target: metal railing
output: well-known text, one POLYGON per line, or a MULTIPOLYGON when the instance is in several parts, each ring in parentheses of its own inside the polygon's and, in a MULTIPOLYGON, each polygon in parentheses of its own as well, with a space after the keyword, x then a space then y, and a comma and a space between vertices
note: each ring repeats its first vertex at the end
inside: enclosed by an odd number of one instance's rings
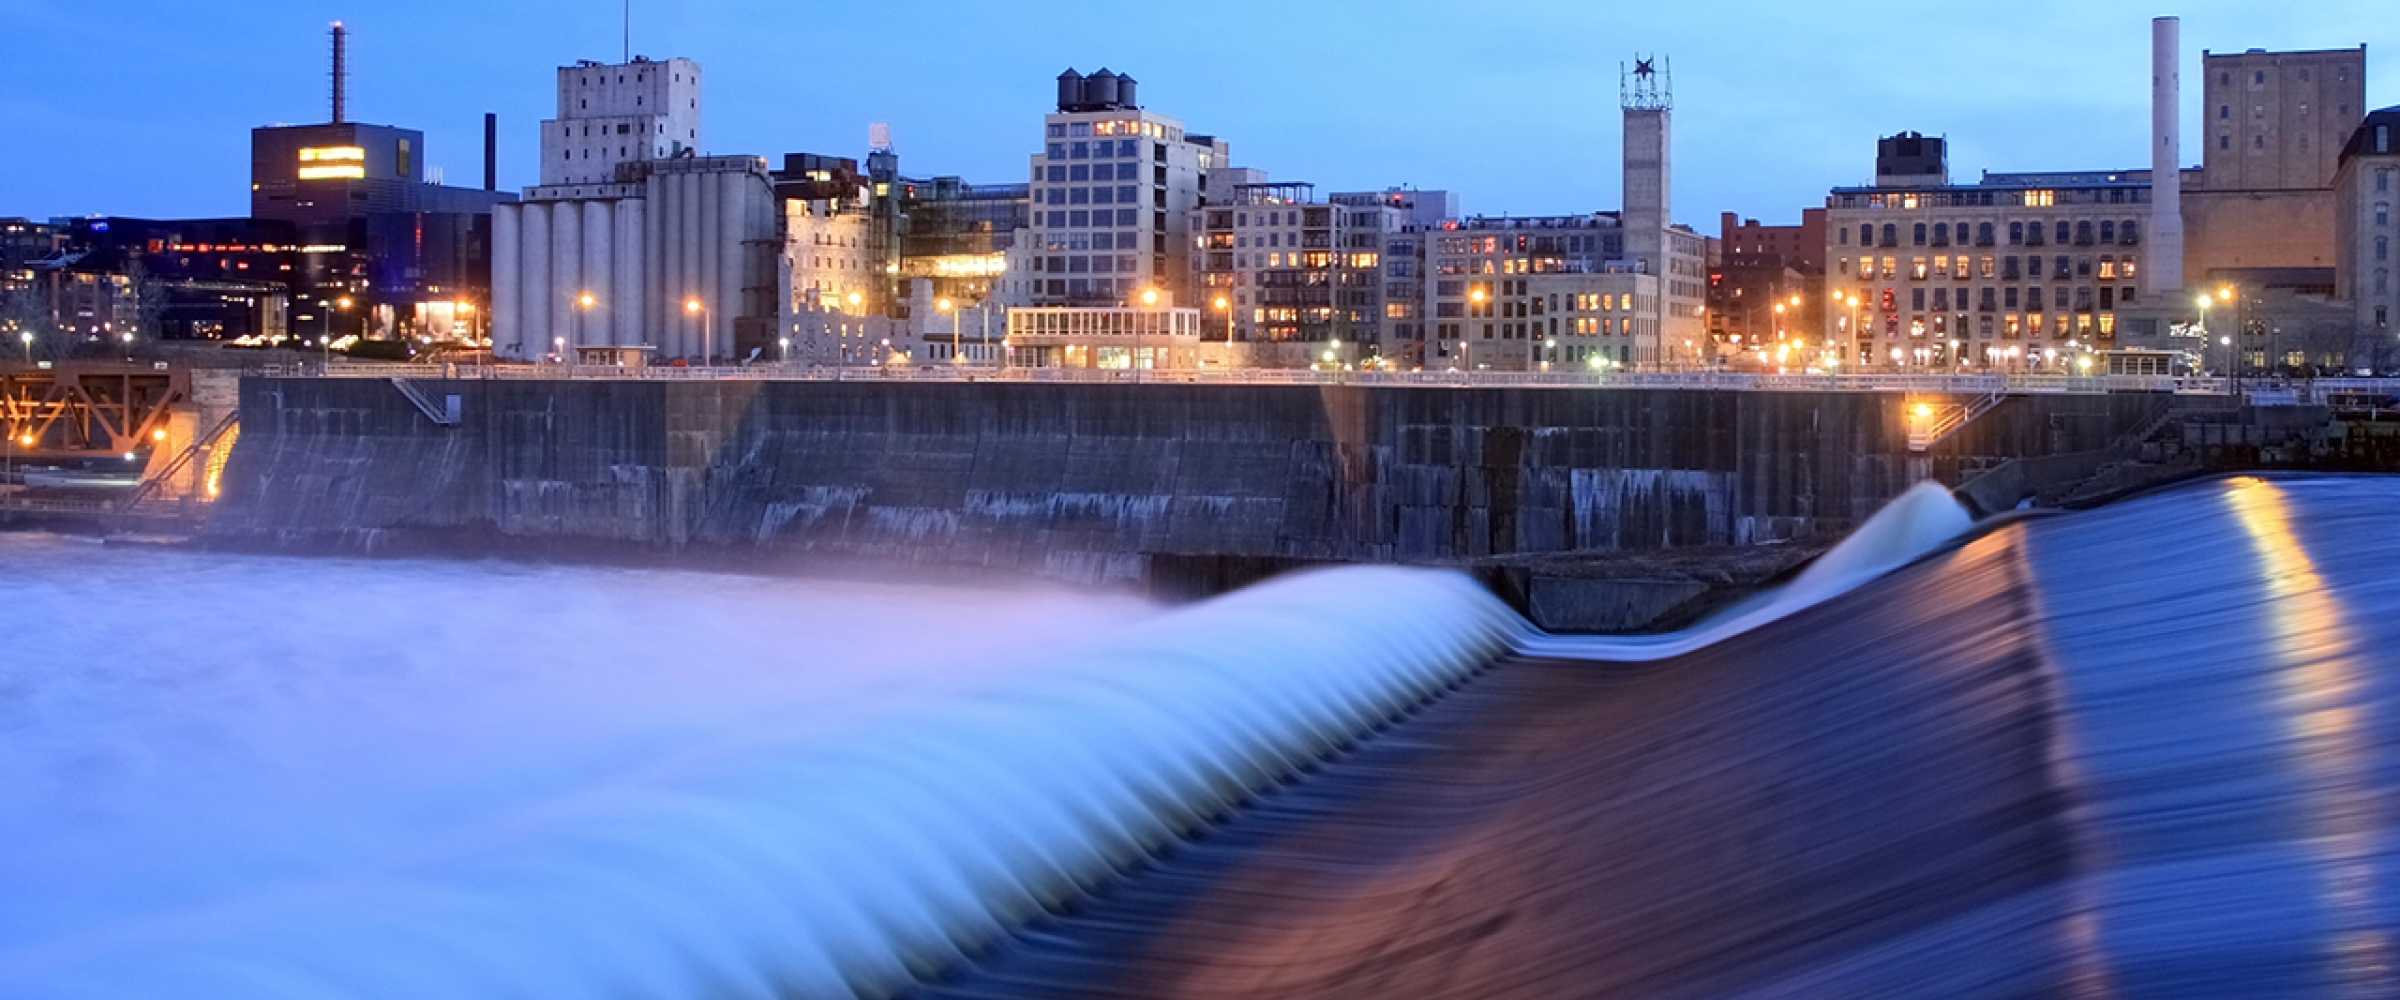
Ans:
MULTIPOLYGON (((440 380, 781 381, 818 382, 980 382, 1110 384, 1114 383, 1233 385, 1607 388, 1784 391, 1835 391, 1965 395, 2096 394, 2115 392, 2162 392, 2223 395, 2231 388, 2222 377, 2183 376, 1873 372, 1834 374, 1761 374, 1707 371, 1657 372, 1351 371, 1245 368, 1155 369, 1079 369, 930 364, 876 366, 826 366, 763 363, 745 367, 652 367, 631 369, 613 366, 545 365, 436 366, 393 363, 265 365, 252 373, 267 376, 440 380)), ((2400 379, 2326 378, 2285 383, 2300 403, 2315 403, 2333 394, 2383 393, 2400 395, 2400 379)), ((2244 379, 2241 389, 2259 389, 2258 380, 2244 379)))

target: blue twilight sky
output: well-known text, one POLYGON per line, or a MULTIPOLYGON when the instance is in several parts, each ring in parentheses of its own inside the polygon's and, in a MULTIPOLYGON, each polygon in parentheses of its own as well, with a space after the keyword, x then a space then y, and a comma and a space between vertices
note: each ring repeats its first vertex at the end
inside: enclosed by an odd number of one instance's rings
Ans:
MULTIPOLYGON (((869 122, 891 121, 905 173, 1019 181, 1060 70, 1110 68, 1139 78, 1145 106, 1232 142, 1236 163, 1333 191, 1401 184, 1458 190, 1469 213, 1548 214, 1618 206, 1618 70, 1635 51, 1667 53, 1676 76, 1675 218, 1712 233, 1720 210, 1788 223, 1833 185, 1865 182, 1876 136, 1909 128, 1953 138, 1953 172, 2146 166, 2148 18, 2180 13, 2192 82, 2200 50, 2369 47, 2369 107, 2400 104, 2400 20, 2391 0, 2188 0, 2178 8, 2076 0, 1862 6, 1745 2, 1625 4, 1588 0, 1166 3, 923 0, 898 6, 736 0, 634 0, 634 50, 695 58, 708 70, 703 144, 710 153, 863 155, 869 122)), ((554 113, 554 67, 581 58, 619 58, 620 0, 146 0, 0 0, 7 69, 0 93, 0 216, 246 214, 249 127, 326 117, 326 25, 337 18, 352 27, 352 118, 425 130, 429 162, 458 184, 480 183, 481 113, 500 113, 503 188, 535 181, 536 122, 554 113)), ((2186 87, 2186 162, 2198 162, 2198 90, 2186 87)))

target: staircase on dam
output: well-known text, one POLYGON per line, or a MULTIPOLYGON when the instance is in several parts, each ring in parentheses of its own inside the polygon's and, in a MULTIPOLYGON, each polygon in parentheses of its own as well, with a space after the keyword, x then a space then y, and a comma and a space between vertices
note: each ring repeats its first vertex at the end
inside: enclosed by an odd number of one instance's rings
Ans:
POLYGON ((1910 415, 1909 448, 1914 453, 1924 453, 1976 419, 1991 411, 2009 396, 2005 389, 1996 389, 1963 403, 1915 403, 1910 415))

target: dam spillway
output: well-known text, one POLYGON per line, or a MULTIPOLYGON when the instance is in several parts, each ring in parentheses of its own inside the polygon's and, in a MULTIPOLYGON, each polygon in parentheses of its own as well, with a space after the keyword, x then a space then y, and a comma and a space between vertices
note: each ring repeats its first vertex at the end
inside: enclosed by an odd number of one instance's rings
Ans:
POLYGON ((2385 479, 2237 479, 2198 485, 2084 515, 2013 523, 1852 593, 1674 659, 1630 665, 1618 640, 1542 640, 1408 725, 1408 739, 1376 742, 1015 943, 913 994, 926 1000, 1148 997, 2385 997, 2400 987, 2400 893, 2394 893, 2395 612, 2400 548, 2386 526, 2400 485, 2385 479))
POLYGON ((2015 520, 1971 533, 1920 490, 1789 587, 1675 642, 1541 637, 1447 574, 1363 568, 1311 574, 1172 613, 1129 600, 800 584, 669 571, 167 554, 37 539, 0 550, 16 643, 0 712, 15 752, 1 760, 0 994, 32 998, 385 996, 1152 997, 2376 996, 2393 985, 2392 798, 2395 481, 2297 476, 2204 482, 2079 515, 2015 520), (178 630, 138 629, 186 579, 206 584, 178 630), (115 568, 35 589, 61 557, 115 568), (454 599, 444 614, 408 610, 428 590, 454 599))

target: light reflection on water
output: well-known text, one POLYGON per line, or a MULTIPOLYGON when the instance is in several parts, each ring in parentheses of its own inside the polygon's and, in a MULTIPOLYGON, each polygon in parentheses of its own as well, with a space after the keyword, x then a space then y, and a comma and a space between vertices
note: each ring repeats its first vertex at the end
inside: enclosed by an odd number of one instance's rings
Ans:
POLYGON ((2291 504, 2285 490, 2267 479, 2243 478, 2230 481, 2225 496, 2259 560, 2269 638, 2264 650, 2279 675, 2293 730, 2293 763, 2303 774, 2301 819, 2318 852, 2315 870, 2333 927, 2328 944, 2338 982, 2359 987, 2392 974, 2391 931, 2377 922, 2375 844, 2380 817, 2373 783, 2370 723, 2364 696, 2366 663, 2346 618, 2344 608, 2293 528, 2291 504))

